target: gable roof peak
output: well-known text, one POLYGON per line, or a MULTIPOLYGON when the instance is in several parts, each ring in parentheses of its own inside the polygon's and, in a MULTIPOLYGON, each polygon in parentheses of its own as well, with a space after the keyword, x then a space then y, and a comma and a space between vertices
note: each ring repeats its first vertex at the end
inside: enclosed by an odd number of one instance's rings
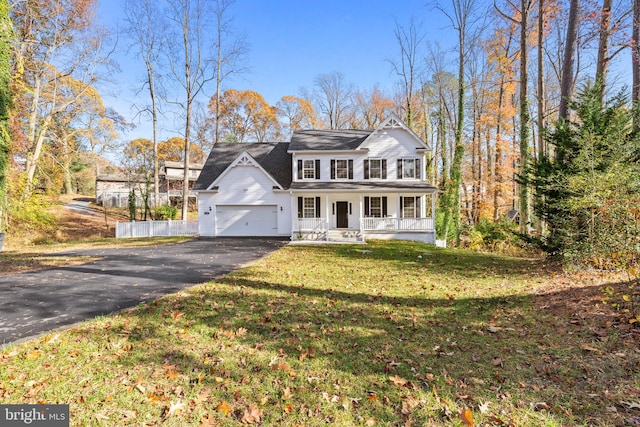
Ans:
POLYGON ((430 150, 430 147, 394 113, 391 113, 389 117, 378 126, 363 143, 370 139, 376 134, 386 129, 401 129, 405 131, 425 149, 430 150))

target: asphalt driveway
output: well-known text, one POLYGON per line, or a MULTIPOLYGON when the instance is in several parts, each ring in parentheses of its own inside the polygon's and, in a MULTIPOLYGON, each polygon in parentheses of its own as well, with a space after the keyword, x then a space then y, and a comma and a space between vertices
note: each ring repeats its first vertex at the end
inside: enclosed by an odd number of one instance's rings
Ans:
POLYGON ((0 275, 0 346, 100 315, 111 313, 226 274, 264 256, 286 244, 288 240, 263 238, 223 238, 209 239, 201 238, 180 243, 160 246, 80 250, 57 253, 58 256, 97 256, 101 259, 86 264, 11 275, 0 275))

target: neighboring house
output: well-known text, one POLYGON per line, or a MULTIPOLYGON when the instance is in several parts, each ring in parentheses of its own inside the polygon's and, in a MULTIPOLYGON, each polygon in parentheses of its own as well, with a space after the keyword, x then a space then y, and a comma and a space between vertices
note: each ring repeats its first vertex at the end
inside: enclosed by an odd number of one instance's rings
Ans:
POLYGON ((396 117, 392 116, 375 130, 304 130, 294 132, 290 143, 261 144, 257 143, 219 143, 214 146, 194 188, 198 195, 199 229, 200 236, 290 236, 292 240, 363 240, 367 238, 416 240, 435 244, 435 203, 436 187, 426 181, 426 156, 432 149, 396 117))
POLYGON ((130 191, 135 191, 137 197, 141 199, 140 193, 140 189, 145 187, 145 180, 143 176, 139 175, 128 176, 123 174, 101 174, 96 177, 95 191, 96 193, 96 201, 98 204, 110 207, 114 206, 123 208, 127 206, 130 191))
MULTIPOLYGON (((145 176, 137 174, 130 175, 120 174, 103 174, 96 177, 96 199, 98 204, 105 204, 109 206, 127 207, 129 194, 133 190, 138 198, 136 202, 140 207, 143 203, 142 196, 147 184, 145 176)), ((184 177, 184 162, 164 161, 159 172, 159 184, 160 204, 169 204, 181 200, 184 177)), ((189 188, 192 189, 204 165, 192 162, 189 166, 189 188)), ((153 181, 150 181, 150 191, 153 191, 153 181)), ((189 198, 195 198, 195 194, 190 193, 189 198)), ((150 198, 150 203, 154 202, 150 198)))
MULTIPOLYGON (((184 162, 165 161, 162 166, 160 187, 160 191, 169 193, 170 197, 178 196, 182 196, 182 191, 184 180, 184 162)), ((202 170, 204 165, 199 163, 189 163, 189 187, 192 189, 202 170)))

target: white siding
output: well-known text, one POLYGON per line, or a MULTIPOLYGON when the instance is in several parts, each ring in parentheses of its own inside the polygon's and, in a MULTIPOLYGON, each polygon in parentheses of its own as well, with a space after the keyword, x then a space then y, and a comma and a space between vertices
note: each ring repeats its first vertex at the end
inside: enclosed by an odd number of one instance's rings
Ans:
POLYGON ((424 175, 425 159, 424 155, 416 153, 416 148, 425 148, 411 134, 402 129, 384 129, 374 134, 362 147, 369 151, 362 150, 362 154, 343 154, 336 152, 329 154, 319 153, 315 155, 298 155, 294 154, 292 167, 294 180, 309 182, 331 182, 331 159, 352 159, 354 168, 354 179, 348 181, 364 181, 364 170, 363 161, 367 158, 387 159, 387 180, 397 180, 397 158, 421 158, 422 177, 424 175), (297 159, 320 160, 321 180, 314 179, 302 180, 298 176, 297 159))
POLYGON ((215 236, 216 224, 216 206, 221 205, 247 205, 262 206, 267 205, 276 206, 277 224, 277 235, 284 236, 289 236, 291 232, 291 204, 289 194, 284 192, 277 193, 273 189, 275 183, 260 169, 252 165, 238 165, 227 170, 216 184, 219 192, 207 191, 200 192, 198 200, 199 224, 200 236, 215 236))
POLYGON ((409 157, 416 156, 416 149, 422 147, 409 133, 401 129, 386 129, 378 132, 361 147, 369 149, 369 157, 395 158, 404 157, 409 157))

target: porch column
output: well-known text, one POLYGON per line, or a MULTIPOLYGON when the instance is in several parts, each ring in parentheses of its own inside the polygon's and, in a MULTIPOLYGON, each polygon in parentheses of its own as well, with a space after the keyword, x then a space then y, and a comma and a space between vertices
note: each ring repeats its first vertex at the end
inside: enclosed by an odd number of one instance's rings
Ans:
POLYGON ((433 227, 435 231, 436 212, 436 192, 432 192, 431 194, 432 206, 432 211, 431 215, 433 220, 433 227))
POLYGON ((291 237, 290 235, 291 240, 294 240, 294 230, 296 229, 297 221, 297 203, 292 191, 290 191, 290 206, 291 228, 291 237))
POLYGON ((331 227, 331 219, 330 214, 329 199, 328 194, 329 193, 325 194, 325 208, 326 228, 327 233, 326 237, 328 241, 328 232, 331 227))
POLYGON ((364 205, 364 199, 362 194, 363 193, 359 194, 359 225, 360 231, 363 241, 365 240, 364 232, 364 219, 363 221, 364 215, 364 208, 363 203, 364 205))

